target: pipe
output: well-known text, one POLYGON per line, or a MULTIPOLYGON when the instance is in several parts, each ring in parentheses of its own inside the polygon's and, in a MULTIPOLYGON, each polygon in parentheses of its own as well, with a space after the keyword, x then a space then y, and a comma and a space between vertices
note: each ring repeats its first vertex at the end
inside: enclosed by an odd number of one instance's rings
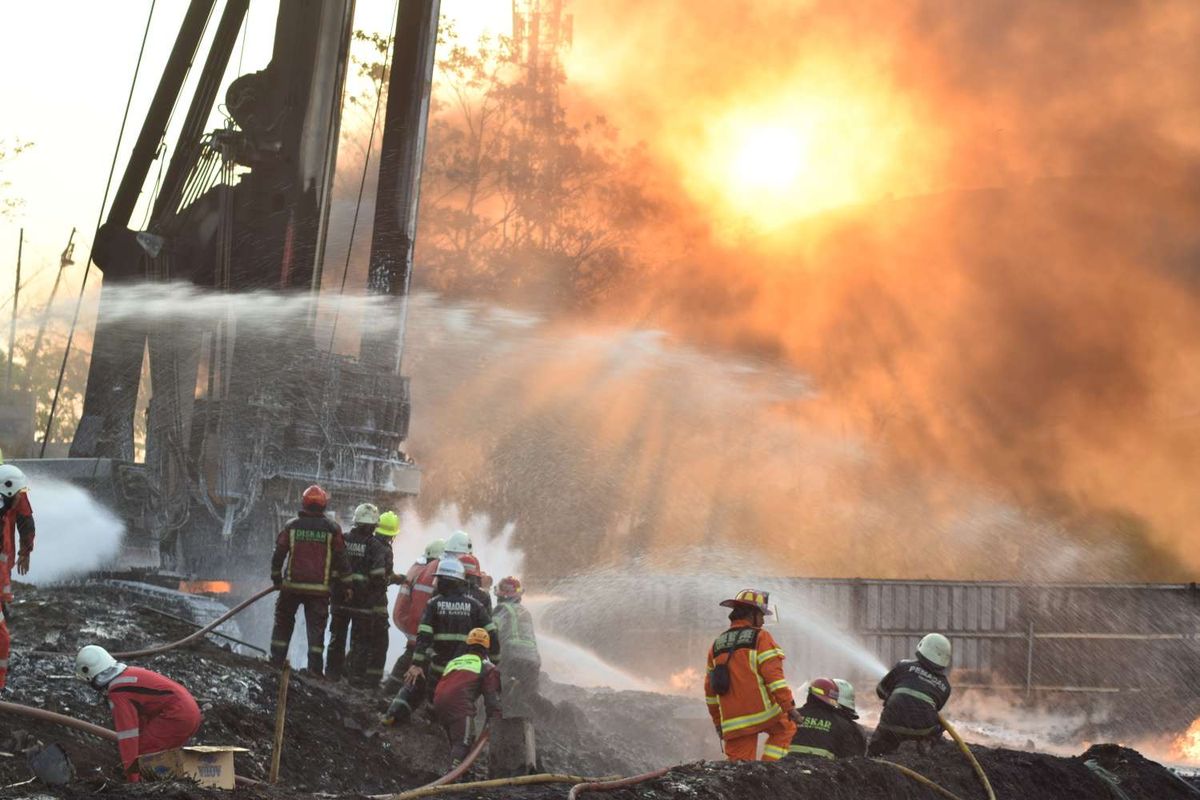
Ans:
POLYGON ((438 786, 431 786, 415 789, 392 795, 374 795, 371 800, 414 800, 425 797, 474 790, 511 786, 519 786, 554 783, 574 783, 613 780, 616 778, 589 778, 578 776, 546 773, 438 786))
POLYGON ((965 742, 954 728, 940 713, 938 719, 942 726, 952 737, 971 764, 982 785, 989 800, 996 800, 995 794, 985 773, 978 761, 965 742))
POLYGON ((248 598, 212 622, 188 636, 175 642, 132 651, 111 654, 114 658, 123 659, 142 657, 158 654, 186 645, 204 636, 218 626, 239 613, 249 606, 266 596, 278 590, 278 587, 271 586, 248 598))
POLYGON ((959 796, 951 792, 933 781, 909 768, 902 765, 879 758, 872 758, 871 760, 877 763, 884 764, 894 768, 910 778, 940 794, 950 800, 963 800, 959 796))
POLYGON ((664 768, 656 771, 636 776, 609 781, 583 782, 577 784, 572 787, 568 795, 568 800, 576 800, 582 793, 590 792, 606 791, 623 788, 664 776, 668 773, 670 768, 664 768))
POLYGON ((50 722, 72 728, 90 735, 113 742, 117 741, 117 735, 115 731, 84 721, 46 710, 14 703, 0 701, 0 711, 50 722))

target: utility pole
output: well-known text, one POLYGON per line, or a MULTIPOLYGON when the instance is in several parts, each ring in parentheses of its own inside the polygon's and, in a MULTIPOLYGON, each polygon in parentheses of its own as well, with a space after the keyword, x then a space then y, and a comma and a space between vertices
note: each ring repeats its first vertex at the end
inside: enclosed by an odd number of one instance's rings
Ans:
POLYGON ((13 366, 15 347, 16 325, 19 301, 19 293, 21 281, 22 254, 23 250, 23 226, 19 232, 18 252, 16 264, 16 276, 10 327, 6 384, 8 391, 14 389, 13 382, 13 366))
MULTIPOLYGON (((50 295, 40 319, 39 326, 29 357, 30 363, 35 363, 40 355, 41 347, 51 311, 59 289, 63 273, 66 267, 73 265, 74 237, 77 229, 73 227, 69 237, 67 245, 60 256, 60 263, 50 295)), ((31 371, 26 369, 24 388, 29 391, 31 383, 31 371)))

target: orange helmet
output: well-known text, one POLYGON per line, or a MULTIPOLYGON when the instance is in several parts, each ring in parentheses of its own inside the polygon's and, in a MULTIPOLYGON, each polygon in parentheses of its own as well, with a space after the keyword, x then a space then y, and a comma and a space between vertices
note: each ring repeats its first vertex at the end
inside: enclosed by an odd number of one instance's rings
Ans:
POLYGON ((327 492, 318 485, 315 484, 308 487, 304 492, 302 496, 302 506, 303 510, 320 512, 325 510, 329 497, 327 492))
POLYGON ((485 648, 490 648, 491 640, 489 633, 484 628, 474 628, 468 633, 466 641, 467 646, 479 645, 485 648))
POLYGON ((495 591, 496 596, 501 599, 507 599, 511 600, 520 599, 524 590, 520 580, 513 576, 509 576, 502 579, 499 583, 495 591))
POLYGON ((734 598, 721 601, 720 606, 734 608, 738 606, 755 608, 768 617, 773 613, 769 607, 769 592, 751 589, 741 590, 734 598))
POLYGON ((840 692, 836 682, 831 679, 822 677, 813 679, 810 684, 808 692, 809 696, 817 699, 835 708, 839 707, 839 700, 840 692))
POLYGON ((480 578, 482 573, 478 559, 474 555, 468 554, 461 554, 458 559, 465 569, 465 573, 467 577, 480 578))

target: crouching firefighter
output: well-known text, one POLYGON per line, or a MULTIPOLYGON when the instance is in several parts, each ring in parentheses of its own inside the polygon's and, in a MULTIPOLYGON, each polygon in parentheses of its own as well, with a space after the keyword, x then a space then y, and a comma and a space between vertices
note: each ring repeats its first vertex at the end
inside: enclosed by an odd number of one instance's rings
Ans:
POLYGON ((489 634, 489 653, 493 663, 497 663, 500 653, 499 638, 489 613, 478 601, 468 595, 463 565, 457 559, 443 558, 439 563, 437 574, 437 593, 428 603, 418 628, 417 639, 414 646, 412 664, 404 676, 404 684, 389 707, 384 718, 385 724, 405 723, 426 698, 432 697, 447 665, 465 649, 468 636, 473 629, 481 628, 489 634))
MULTIPOLYGON (((352 528, 345 537, 346 557, 346 580, 350 595, 344 602, 338 596, 333 599, 326 673, 331 680, 341 680, 344 664, 346 676, 354 685, 363 685, 368 682, 367 663, 377 616, 380 612, 372 608, 382 593, 383 600, 381 612, 386 627, 386 572, 390 574, 390 548, 375 537, 375 532, 381 518, 378 508, 372 503, 362 503, 355 509, 352 528), (348 665, 346 653, 348 639, 351 646, 348 665)), ((376 684, 382 676, 381 672, 373 676, 376 684)))
POLYGON ((8 606, 14 599, 11 583, 11 572, 14 564, 19 575, 28 574, 35 537, 35 524, 32 511, 28 498, 26 477, 20 469, 12 465, 0 465, 0 499, 2 503, 0 514, 0 692, 5 688, 9 663, 11 640, 8 626, 9 610, 8 606))
POLYGON ((466 652, 447 663, 433 694, 433 708, 437 719, 447 733, 451 747, 452 768, 457 767, 470 750, 473 740, 471 727, 476 715, 477 700, 483 696, 487 720, 492 725, 501 718, 501 687, 500 670, 488 660, 492 637, 483 628, 474 628, 467 634, 466 652))
POLYGON ((139 781, 138 758, 144 755, 183 747, 197 731, 202 721, 201 711, 193 697, 183 686, 155 672, 117 662, 115 658, 100 646, 88 645, 80 650, 76 659, 76 677, 107 696, 112 712, 119 750, 128 781, 139 781))
POLYGON ((875 756, 893 753, 904 741, 917 741, 920 746, 940 737, 943 730, 938 715, 950 696, 951 688, 945 673, 951 662, 951 643, 944 635, 932 633, 923 637, 918 645, 915 660, 902 660, 882 679, 876 690, 878 696, 885 704, 877 727, 868 745, 868 755, 875 756))
POLYGON ((800 708, 796 731, 788 749, 790 755, 805 755, 831 759, 848 758, 864 754, 856 724, 840 712, 840 689, 836 682, 827 678, 816 678, 810 682, 806 703, 800 708))
POLYGON ((867 751, 867 741, 861 726, 858 722, 859 718, 856 708, 855 690, 852 684, 846 680, 837 677, 834 681, 838 689, 838 713, 850 723, 848 730, 853 742, 854 755, 864 756, 867 751))
POLYGON ((321 487, 314 485, 304 491, 299 515, 287 523, 278 536, 271 566, 272 582, 281 589, 276 602, 274 624, 270 648, 272 665, 282 666, 287 656, 298 610, 304 608, 308 647, 307 670, 317 677, 324 675, 324 640, 329 614, 331 591, 338 591, 340 600, 348 600, 351 593, 346 582, 345 543, 340 526, 324 515, 329 496, 321 487))
POLYGON ((768 606, 768 593, 754 590, 742 590, 735 598, 723 601, 719 605, 731 609, 729 616, 731 626, 715 640, 708 654, 705 684, 706 703, 727 758, 732 761, 756 759, 758 734, 768 734, 761 760, 772 761, 785 757, 796 729, 795 721, 799 716, 783 670, 784 655, 770 633, 762 628, 766 616, 772 613, 768 606))

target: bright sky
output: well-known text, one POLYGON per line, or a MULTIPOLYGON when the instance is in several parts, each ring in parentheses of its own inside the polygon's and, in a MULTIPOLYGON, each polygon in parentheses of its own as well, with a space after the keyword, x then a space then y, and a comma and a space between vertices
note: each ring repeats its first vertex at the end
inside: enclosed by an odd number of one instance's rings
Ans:
MULTIPOLYGON (((72 227, 78 227, 75 275, 65 282, 74 294, 93 233, 151 0, 39 0, 3 3, 0 17, 0 108, 4 109, 0 141, 33 141, 34 147, 4 166, 0 179, 12 182, 9 192, 26 203, 13 219, 0 220, 0 304, 11 297, 19 228, 25 226, 23 283, 37 273, 29 287, 35 293, 48 292, 59 257, 72 227)), ((186 0, 157 0, 114 184, 121 174, 188 4, 186 0)), ((252 0, 243 36, 235 48, 225 83, 238 75, 263 68, 269 59, 278 4, 269 0, 252 0)), ((442 16, 453 18, 462 37, 469 42, 487 30, 508 34, 511 23, 511 0, 441 0, 442 16)), ((384 33, 391 25, 394 0, 357 0, 355 28, 384 33)), ((210 37, 224 3, 218 1, 208 28, 210 37)), ((190 97, 198 68, 192 71, 182 97, 190 97)), ((134 214, 135 225, 141 221, 144 208, 134 214)), ((180 123, 184 112, 179 109, 173 123, 180 123)), ((221 117, 214 115, 211 128, 217 126, 221 117)), ((207 39, 201 46, 201 55, 207 52, 207 39)), ((174 142, 174 128, 166 140, 174 142)))

